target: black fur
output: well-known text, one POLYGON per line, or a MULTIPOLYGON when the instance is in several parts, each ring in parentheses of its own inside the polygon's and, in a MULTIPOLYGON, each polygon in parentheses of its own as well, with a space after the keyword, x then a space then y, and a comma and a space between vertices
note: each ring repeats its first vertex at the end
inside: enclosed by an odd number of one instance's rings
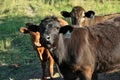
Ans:
POLYGON ((61 11, 61 15, 65 17, 70 17, 71 15, 69 12, 65 11, 61 11))
POLYGON ((94 17, 95 13, 96 12, 89 10, 91 11, 85 12, 85 17, 92 18, 94 17))
POLYGON ((28 29, 29 30, 35 32, 39 31, 39 26, 35 25, 32 23, 26 23, 26 25, 28 29))
POLYGON ((68 31, 72 32, 73 28, 72 26, 66 25, 68 26, 64 26, 60 28, 59 33, 63 33, 64 34, 68 31))

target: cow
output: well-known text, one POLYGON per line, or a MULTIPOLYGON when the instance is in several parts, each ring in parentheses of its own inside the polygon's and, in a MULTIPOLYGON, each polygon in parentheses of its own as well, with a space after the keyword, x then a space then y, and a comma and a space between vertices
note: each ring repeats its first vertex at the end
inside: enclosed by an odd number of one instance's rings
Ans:
POLYGON ((61 26, 59 22, 57 21, 57 17, 55 16, 48 16, 50 17, 45 17, 41 22, 40 27, 44 29, 41 33, 42 33, 40 42, 49 50, 60 70, 64 78, 64 80, 90 80, 94 79, 97 80, 97 76, 99 72, 100 73, 114 70, 120 68, 120 25, 120 17, 116 17, 108 20, 103 23, 98 24, 91 27, 80 27, 76 25, 71 25, 61 26))
POLYGON ((71 12, 63 11, 61 11, 61 15, 66 18, 69 18, 70 16, 73 25, 80 25, 78 26, 83 27, 95 25, 97 24, 105 21, 116 16, 120 16, 120 13, 110 14, 105 15, 101 16, 95 15, 95 12, 91 10, 90 10, 86 12, 84 8, 80 6, 77 6, 73 7, 73 8, 71 12))
POLYGON ((32 23, 28 23, 27 22, 26 27, 22 27, 20 28, 20 32, 25 34, 29 34, 31 39, 32 45, 35 51, 36 51, 41 62, 42 70, 42 80, 46 80, 46 73, 45 75, 47 61, 49 61, 48 70, 49 68, 48 72, 49 72, 50 79, 53 80, 54 66, 54 61, 49 51, 48 52, 48 48, 47 50, 44 46, 41 45, 39 41, 40 39, 39 26, 35 25, 32 23))

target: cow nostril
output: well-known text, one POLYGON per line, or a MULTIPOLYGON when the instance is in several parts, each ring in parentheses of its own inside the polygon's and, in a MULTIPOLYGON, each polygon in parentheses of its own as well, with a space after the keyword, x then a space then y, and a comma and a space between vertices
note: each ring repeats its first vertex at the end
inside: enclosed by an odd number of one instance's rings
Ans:
POLYGON ((50 36, 47 36, 46 39, 49 40, 50 38, 50 36))

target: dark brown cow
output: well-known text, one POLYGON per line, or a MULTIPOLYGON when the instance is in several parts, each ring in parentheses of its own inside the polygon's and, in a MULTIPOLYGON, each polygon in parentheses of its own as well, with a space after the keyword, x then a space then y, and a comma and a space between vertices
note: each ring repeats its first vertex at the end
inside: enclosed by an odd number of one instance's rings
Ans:
POLYGON ((58 65, 62 74, 63 74, 65 80, 89 80, 97 78, 97 74, 103 72, 110 71, 114 69, 120 68, 120 17, 114 18, 107 21, 103 23, 95 25, 96 26, 91 27, 87 27, 81 28, 78 26, 71 26, 69 25, 62 27, 61 26, 57 20, 57 18, 53 16, 51 16, 46 18, 41 21, 40 27, 44 29, 41 36, 41 43, 45 45, 50 51, 55 61, 58 65))
POLYGON ((106 21, 106 20, 116 16, 120 16, 120 13, 110 14, 105 15, 101 16, 94 16, 95 13, 92 11, 87 11, 86 13, 85 9, 80 6, 77 6, 73 7, 73 8, 71 12, 63 11, 61 13, 62 16, 66 17, 70 17, 72 21, 72 24, 75 25, 79 25, 80 27, 91 26, 102 22, 106 21))
POLYGON ((38 56, 41 62, 42 70, 42 80, 46 80, 45 71, 47 62, 46 64, 46 62, 49 61, 49 67, 48 65, 49 70, 48 70, 51 80, 52 80, 53 75, 54 71, 54 61, 49 51, 47 50, 49 49, 47 49, 41 45, 39 41, 40 37, 40 33, 38 32, 39 28, 38 26, 31 23, 27 23, 26 26, 27 27, 22 27, 20 28, 20 32, 24 33, 25 34, 30 34, 31 41, 34 49, 34 51, 35 49, 38 54, 38 56))

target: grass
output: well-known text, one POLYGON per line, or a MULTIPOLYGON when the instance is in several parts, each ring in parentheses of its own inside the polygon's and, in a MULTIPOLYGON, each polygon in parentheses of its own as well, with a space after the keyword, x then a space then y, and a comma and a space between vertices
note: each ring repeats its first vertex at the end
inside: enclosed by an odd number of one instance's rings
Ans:
MULTIPOLYGON (((52 2, 47 1, 49 0, 0 0, 0 80, 27 80, 36 78, 40 79, 41 73, 40 61, 39 60, 36 53, 33 49, 29 38, 29 35, 25 35, 19 32, 19 28, 22 26, 25 26, 25 23, 29 22, 33 22, 34 23, 39 24, 41 19, 42 19, 47 15, 54 15, 64 18, 60 15, 60 11, 64 10, 71 11, 71 8, 74 6, 78 5, 83 7, 87 10, 94 10, 96 13, 96 15, 104 15, 104 14, 120 12, 120 5, 117 3, 112 3, 108 1, 105 1, 103 4, 98 1, 92 0, 82 1, 84 0, 51 0, 52 2)), ((71 21, 68 19, 64 19, 66 20, 69 22, 71 21)), ((114 0, 117 1, 119 0, 114 0)))

